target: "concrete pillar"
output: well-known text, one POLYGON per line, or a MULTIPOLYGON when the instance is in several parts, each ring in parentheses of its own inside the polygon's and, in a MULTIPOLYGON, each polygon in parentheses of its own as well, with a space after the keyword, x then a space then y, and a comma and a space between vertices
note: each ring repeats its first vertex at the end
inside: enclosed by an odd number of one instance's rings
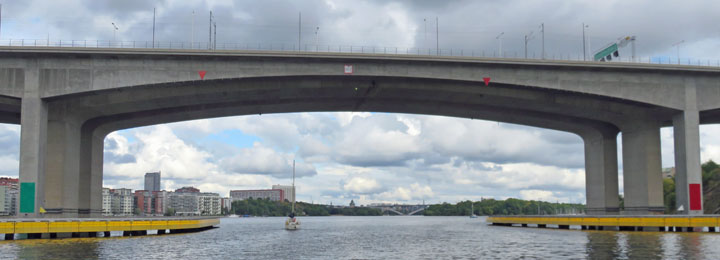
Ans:
POLYGON ((74 120, 71 114, 61 107, 51 107, 49 111, 48 120, 48 130, 46 164, 46 188, 45 195, 47 216, 52 217, 78 217, 79 199, 80 195, 79 191, 80 177, 79 173, 80 139, 80 127, 78 120, 74 120))
POLYGON ((20 189, 18 208, 18 217, 34 217, 38 216, 40 207, 44 207, 45 189, 45 162, 47 130, 47 103, 40 98, 40 87, 39 70, 36 66, 29 66, 24 71, 24 91, 21 106, 21 130, 19 175, 20 189))
POLYGON ((693 215, 699 215, 703 214, 702 174, 701 169, 699 131, 699 113, 697 109, 697 99, 694 81, 690 80, 686 82, 685 91, 685 95, 686 109, 673 117, 675 166, 676 172, 675 178, 676 196, 676 209, 682 207, 683 211, 677 213, 693 215))
POLYGON ((663 190, 661 170, 660 134, 658 122, 646 121, 636 121, 622 127, 622 146, 624 185, 624 214, 659 214, 664 211, 663 196, 663 190))
POLYGON ((605 134, 596 134, 583 137, 584 141, 585 151, 586 194, 587 206, 586 211, 587 215, 608 215, 619 214, 619 197, 617 147, 617 131, 613 134, 609 133, 605 134))
POLYGON ((86 126, 83 126, 81 134, 80 179, 79 189, 80 199, 80 208, 81 216, 98 217, 102 217, 102 175, 104 139, 105 134, 99 134, 91 130, 86 126))

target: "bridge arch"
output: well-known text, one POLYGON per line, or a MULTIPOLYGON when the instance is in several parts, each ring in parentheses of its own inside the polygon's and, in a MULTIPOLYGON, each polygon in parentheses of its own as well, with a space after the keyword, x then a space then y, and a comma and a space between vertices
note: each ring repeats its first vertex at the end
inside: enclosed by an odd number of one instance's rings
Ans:
POLYGON ((125 128, 202 118, 236 115, 309 111, 367 111, 429 114, 484 119, 549 128, 574 133, 582 137, 585 143, 588 205, 597 198, 602 212, 612 211, 610 200, 616 199, 616 191, 610 191, 613 177, 617 188, 617 159, 615 139, 619 130, 623 132, 623 156, 626 188, 626 208, 640 212, 662 210, 662 196, 656 196, 662 180, 653 176, 659 169, 659 126, 673 124, 683 141, 677 146, 692 152, 675 160, 677 165, 688 165, 681 171, 692 172, 699 167, 699 144, 692 129, 717 113, 706 113, 719 106, 720 94, 716 90, 718 69, 700 68, 680 68, 650 65, 591 64, 580 62, 527 61, 520 60, 338 54, 274 53, 211 53, 191 51, 180 53, 158 50, 137 50, 118 52, 107 50, 92 51, 80 49, 48 50, 9 50, 1 61, 0 83, 12 82, 0 87, 0 94, 9 97, 8 106, 0 106, 0 119, 23 123, 21 179, 38 182, 39 190, 48 190, 48 194, 37 193, 37 198, 48 198, 54 213, 89 214, 95 211, 96 202, 92 194, 100 194, 102 174, 102 141, 109 132, 125 128), (354 75, 342 75, 342 65, 350 63, 358 69, 354 75), (62 189, 42 188, 42 182, 62 183, 62 189), (206 80, 198 80, 197 70, 210 69, 206 80), (487 75, 493 78, 489 86, 485 86, 483 80, 487 75))

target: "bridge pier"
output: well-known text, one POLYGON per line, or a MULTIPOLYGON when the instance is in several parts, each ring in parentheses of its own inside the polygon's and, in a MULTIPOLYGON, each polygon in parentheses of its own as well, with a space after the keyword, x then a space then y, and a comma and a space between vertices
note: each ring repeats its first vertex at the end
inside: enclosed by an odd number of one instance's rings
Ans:
POLYGON ((618 131, 604 133, 597 133, 583 136, 585 155, 585 160, 586 198, 587 202, 586 213, 589 215, 614 215, 619 213, 618 182, 617 139, 616 139, 618 131))
POLYGON ((47 116, 48 110, 46 101, 40 99, 40 85, 39 72, 37 61, 28 61, 28 67, 24 71, 24 91, 21 103, 21 130, 19 175, 20 185, 18 207, 18 217, 38 217, 39 208, 44 206, 45 190, 45 164, 47 129, 47 116))
POLYGON ((624 210, 623 214, 633 215, 660 214, 664 212, 663 195, 663 190, 661 170, 660 134, 658 122, 648 121, 635 121, 621 127, 622 131, 622 147, 624 182, 624 210))
POLYGON ((45 182, 46 186, 44 207, 47 211, 47 216, 54 217, 79 217, 79 200, 80 196, 90 196, 80 192, 79 158, 80 152, 80 122, 74 119, 74 115, 65 108, 55 107, 51 107, 48 114, 47 145, 45 182))
POLYGON ((676 208, 683 207, 684 211, 679 213, 694 215, 699 215, 703 214, 703 203, 702 180, 700 156, 699 123, 700 123, 699 114, 697 107, 697 98, 695 82, 691 79, 686 79, 685 90, 685 103, 686 109, 673 117, 675 167, 676 171, 675 179, 676 197, 676 208))

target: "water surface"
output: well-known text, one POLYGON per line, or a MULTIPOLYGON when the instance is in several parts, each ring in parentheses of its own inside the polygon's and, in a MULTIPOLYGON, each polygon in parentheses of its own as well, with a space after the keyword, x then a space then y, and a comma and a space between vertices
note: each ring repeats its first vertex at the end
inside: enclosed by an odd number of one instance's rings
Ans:
POLYGON ((720 254, 720 234, 698 233, 626 232, 564 230, 489 226, 484 222, 485 218, 450 217, 301 217, 302 229, 297 231, 284 231, 284 218, 224 218, 219 228, 197 233, 138 237, 86 238, 44 240, 0 241, 0 257, 11 259, 23 258, 120 259, 494 259, 538 258, 551 259, 636 259, 640 258, 695 259, 717 259, 720 254))

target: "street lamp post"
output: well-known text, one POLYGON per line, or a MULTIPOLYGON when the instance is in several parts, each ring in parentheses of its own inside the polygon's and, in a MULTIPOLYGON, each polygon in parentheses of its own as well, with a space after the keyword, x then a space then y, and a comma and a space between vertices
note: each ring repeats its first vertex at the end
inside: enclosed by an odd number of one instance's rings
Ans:
POLYGON ((587 51, 586 53, 586 43, 585 28, 587 28, 590 26, 588 25, 584 25, 586 24, 582 23, 582 34, 583 40, 582 38, 583 44, 583 61, 584 61, 588 60, 586 58, 587 51))
POLYGON ((527 59, 528 55, 527 46, 529 41, 533 39, 533 34, 532 30, 529 34, 525 35, 524 39, 525 47, 525 59, 527 59))
POLYGON ((315 39, 316 51, 320 50, 319 49, 318 43, 319 45, 318 37, 319 27, 320 26, 316 27, 315 35, 315 39))
POLYGON ((541 28, 542 42, 542 49, 541 58, 544 59, 545 59, 545 46, 544 29, 544 23, 541 23, 540 30, 541 28))
POLYGON ((115 24, 114 22, 110 23, 112 24, 114 28, 113 33, 113 43, 116 42, 116 33, 118 29, 118 28, 115 24))
POLYGON ((502 52, 502 38, 501 38, 504 34, 504 32, 501 32, 497 37, 496 35, 496 40, 499 40, 499 48, 498 57, 503 57, 502 52))
POLYGON ((677 48, 677 54, 678 64, 680 64, 680 45, 684 43, 684 40, 682 40, 678 42, 673 44, 672 46, 677 48))

